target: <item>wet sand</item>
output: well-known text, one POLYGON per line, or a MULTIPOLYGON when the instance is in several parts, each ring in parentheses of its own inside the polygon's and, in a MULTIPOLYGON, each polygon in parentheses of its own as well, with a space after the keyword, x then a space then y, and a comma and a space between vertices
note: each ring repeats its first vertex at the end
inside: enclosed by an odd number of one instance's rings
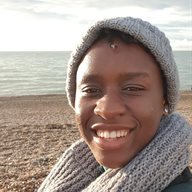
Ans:
MULTIPOLYGON (((12 192, 16 191, 21 192, 29 192, 36 191, 43 180, 50 171, 52 167, 58 160, 58 159, 68 146, 80 137, 74 122, 74 114, 72 110, 68 105, 65 95, 47 95, 45 96, 32 96, 10 97, 0 97, 0 192, 12 192)), ((180 101, 176 110, 181 113, 192 124, 192 91, 185 91, 187 92, 182 92, 180 101)))

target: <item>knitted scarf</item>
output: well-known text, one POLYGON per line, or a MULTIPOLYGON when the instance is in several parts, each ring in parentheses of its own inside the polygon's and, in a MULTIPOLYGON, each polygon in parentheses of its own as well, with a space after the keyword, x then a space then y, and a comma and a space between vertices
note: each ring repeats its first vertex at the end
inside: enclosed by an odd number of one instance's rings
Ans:
POLYGON ((118 169, 108 169, 103 173, 101 173, 101 166, 96 161, 90 150, 84 141, 80 140, 67 149, 59 161, 42 184, 38 191, 39 192, 77 192, 81 191, 85 192, 87 191, 91 192, 122 191, 133 192, 131 191, 142 192, 159 192, 166 188, 189 164, 190 160, 190 152, 189 147, 192 143, 192 129, 185 119, 175 112, 174 114, 165 116, 161 119, 160 126, 155 136, 149 144, 141 151, 126 165, 122 168, 118 169))

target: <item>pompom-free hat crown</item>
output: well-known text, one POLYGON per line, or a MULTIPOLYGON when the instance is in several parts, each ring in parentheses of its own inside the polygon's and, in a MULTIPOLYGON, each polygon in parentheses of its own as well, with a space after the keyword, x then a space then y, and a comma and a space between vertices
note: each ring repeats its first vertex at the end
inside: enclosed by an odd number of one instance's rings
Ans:
POLYGON ((147 22, 137 18, 127 17, 119 17, 117 18, 107 19, 99 21, 94 24, 89 28, 79 44, 76 49, 72 53, 68 65, 66 83, 66 92, 69 103, 72 108, 74 108, 75 101, 76 83, 76 76, 77 70, 82 58, 84 57, 87 51, 93 44, 97 38, 99 34, 102 29, 110 29, 122 32, 131 36, 136 39, 149 49, 156 59, 159 64, 165 78, 166 84, 166 96, 168 107, 168 112, 171 113, 175 110, 179 95, 179 79, 178 74, 177 67, 174 60, 171 46, 169 41, 166 37, 164 33, 162 32, 156 27, 147 22))

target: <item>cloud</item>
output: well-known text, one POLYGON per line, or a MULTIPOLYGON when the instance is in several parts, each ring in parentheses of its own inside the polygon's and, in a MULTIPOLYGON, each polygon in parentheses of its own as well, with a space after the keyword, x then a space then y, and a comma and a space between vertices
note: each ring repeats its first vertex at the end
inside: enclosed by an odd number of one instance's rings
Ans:
POLYGON ((177 49, 191 46, 192 17, 191 0, 167 0, 158 1, 150 0, 117 0, 57 0, 8 0, 0 2, 0 21, 1 33, 0 42, 1 40, 0 50, 11 45, 16 49, 20 46, 20 49, 24 49, 21 47, 26 47, 35 49, 35 46, 39 49, 58 49, 60 50, 71 49, 88 25, 94 21, 104 17, 125 16, 141 17, 143 19, 148 21, 157 26, 166 33, 166 34, 170 39, 172 43, 177 49), (38 46, 34 44, 34 40, 29 40, 28 36, 32 36, 38 44, 38 46), (23 42, 19 43, 18 39, 23 40, 23 42), (68 37, 74 37, 71 39, 68 37))
MULTIPOLYGON (((106 16, 105 12, 108 13, 113 11, 113 15, 121 15, 122 11, 128 15, 132 14, 140 16, 140 8, 146 9, 149 16, 151 12, 157 11, 161 11, 167 9, 172 9, 176 10, 178 15, 184 14, 189 17, 191 13, 190 7, 192 6, 190 0, 174 0, 174 4, 172 0, 164 0, 160 1, 148 0, 149 1, 143 0, 144 1, 136 0, 78 0, 72 0, 74 1, 68 0, 8 0, 0 3, 0 7, 2 7, 5 9, 21 12, 42 18, 70 19, 80 18, 88 20, 89 19, 91 20, 97 12, 97 15, 104 15, 106 16), (135 12, 131 11, 132 8, 135 12), (85 13, 86 17, 84 18, 85 13)), ((161 17, 164 15, 158 15, 161 17)), ((169 18, 166 19, 169 20, 169 18)))
POLYGON ((89 7, 96 7, 105 9, 110 7, 114 7, 131 6, 135 6, 147 8, 156 9, 162 9, 170 7, 178 7, 182 9, 184 9, 189 8, 190 0, 173 0, 175 1, 169 0, 163 0, 159 1, 149 0, 142 0, 144 1, 138 0, 104 0, 106 1, 100 0, 88 0, 83 2, 89 7))
POLYGON ((75 16, 74 12, 74 8, 72 5, 70 9, 69 3, 70 2, 66 1, 66 6, 64 2, 63 3, 59 3, 60 1, 51 2, 53 1, 33 0, 9 0, 5 2, 0 2, 0 9, 4 8, 3 9, 8 11, 12 11, 20 13, 27 14, 32 16, 37 17, 41 19, 50 19, 48 18, 57 19, 67 19, 74 18, 75 16))

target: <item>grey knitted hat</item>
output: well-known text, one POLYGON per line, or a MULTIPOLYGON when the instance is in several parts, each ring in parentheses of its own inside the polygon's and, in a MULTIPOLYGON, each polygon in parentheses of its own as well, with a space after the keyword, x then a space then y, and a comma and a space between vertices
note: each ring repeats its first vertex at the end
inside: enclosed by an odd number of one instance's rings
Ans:
POLYGON ((111 29, 123 32, 130 35, 139 41, 145 46, 149 49, 159 63, 162 71, 165 77, 166 83, 166 91, 167 95, 166 96, 168 104, 168 109, 169 113, 173 112, 176 106, 178 100, 179 84, 179 80, 177 68, 173 56, 172 49, 168 40, 163 32, 162 32, 156 27, 147 22, 137 18, 127 17, 119 17, 117 18, 108 19, 102 20, 97 22, 89 28, 79 44, 76 49, 72 52, 71 57, 68 63, 67 77, 66 82, 66 92, 69 103, 72 108, 74 108, 75 101, 76 83, 76 75, 78 67, 82 59, 86 52, 92 45, 97 38, 99 33, 102 29, 111 29))

